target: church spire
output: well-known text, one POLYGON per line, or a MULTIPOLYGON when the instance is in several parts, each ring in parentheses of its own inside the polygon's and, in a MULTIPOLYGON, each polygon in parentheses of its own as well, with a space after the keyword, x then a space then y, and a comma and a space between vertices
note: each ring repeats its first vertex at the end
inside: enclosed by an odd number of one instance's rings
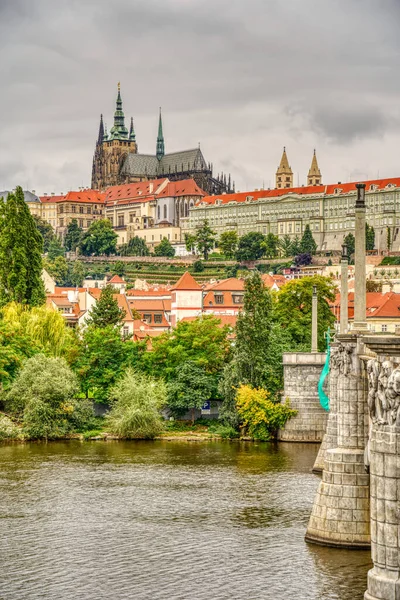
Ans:
POLYGON ((289 188, 293 187, 293 173, 290 167, 287 156, 286 152, 286 148, 284 146, 282 157, 278 168, 276 174, 276 188, 289 188))
POLYGON ((117 139, 128 139, 128 131, 125 125, 125 118, 124 113, 122 107, 122 100, 120 90, 120 83, 118 83, 118 91, 116 103, 116 109, 114 115, 114 125, 110 131, 110 140, 117 139))
POLYGON ((131 116, 130 128, 129 139, 133 141, 136 141, 136 138, 134 128, 133 118, 131 116))
POLYGON ((104 127, 103 120, 103 116, 101 113, 100 119, 99 132, 98 136, 98 140, 97 142, 98 144, 102 144, 104 136, 104 127))
POLYGON ((319 185, 322 183, 322 179, 321 172, 318 165, 316 154, 316 150, 314 148, 314 151, 311 166, 308 173, 307 180, 307 184, 310 186, 315 185, 319 185))
POLYGON ((162 119, 161 111, 161 107, 160 106, 159 119, 158 132, 157 141, 156 152, 156 156, 158 160, 161 160, 165 153, 165 148, 163 132, 162 119))

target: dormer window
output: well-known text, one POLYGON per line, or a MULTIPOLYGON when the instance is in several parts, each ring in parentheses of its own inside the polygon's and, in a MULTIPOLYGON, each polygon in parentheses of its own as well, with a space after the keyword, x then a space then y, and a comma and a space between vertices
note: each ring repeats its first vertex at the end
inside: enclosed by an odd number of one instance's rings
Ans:
POLYGON ((376 191, 378 188, 379 187, 375 184, 371 184, 369 189, 371 190, 369 191, 376 191))
POLYGON ((340 194, 342 190, 339 188, 335 188, 334 190, 334 194, 338 195, 339 194, 340 194))
POLYGON ((224 302, 224 297, 222 293, 214 293, 215 303, 218 304, 223 304, 224 302))
POLYGON ((386 187, 386 189, 392 189, 396 186, 394 184, 390 183, 388 183, 386 187))

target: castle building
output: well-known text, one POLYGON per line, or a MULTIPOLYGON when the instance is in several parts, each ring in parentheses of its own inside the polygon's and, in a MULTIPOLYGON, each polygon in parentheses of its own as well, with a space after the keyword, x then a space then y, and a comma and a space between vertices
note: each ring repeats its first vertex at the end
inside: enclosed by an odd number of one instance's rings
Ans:
POLYGON ((190 178, 194 179, 197 185, 208 194, 218 194, 234 192, 234 183, 230 181, 232 176, 223 174, 214 177, 212 164, 206 162, 200 147, 166 154, 161 109, 159 114, 158 133, 156 143, 156 153, 152 155, 139 153, 132 117, 129 131, 125 126, 125 117, 123 112, 120 87, 118 83, 118 90, 114 120, 114 125, 108 134, 101 114, 99 132, 94 154, 92 170, 92 188, 102 190, 112 186, 165 178, 174 181, 186 180, 190 178))
POLYGON ((281 161, 276 173, 276 188, 280 189, 283 188, 293 188, 293 173, 288 161, 285 147, 284 147, 282 156, 281 161))

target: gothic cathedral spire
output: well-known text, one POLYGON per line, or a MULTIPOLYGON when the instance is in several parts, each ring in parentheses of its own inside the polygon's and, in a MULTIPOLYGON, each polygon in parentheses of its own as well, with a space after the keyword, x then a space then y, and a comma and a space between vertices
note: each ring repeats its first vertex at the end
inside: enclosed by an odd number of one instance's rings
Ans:
POLYGON ((165 148, 163 132, 162 119, 161 110, 161 106, 160 108, 159 119, 158 132, 156 150, 156 156, 158 160, 161 160, 165 153, 165 148))
POLYGON ((128 131, 125 125, 125 118, 124 113, 122 107, 122 102, 120 90, 120 83, 118 83, 118 93, 116 103, 116 109, 114 115, 114 125, 110 131, 109 140, 120 139, 128 139, 128 131))
POLYGON ((102 144, 104 136, 104 127, 103 120, 103 116, 101 113, 100 120, 99 131, 97 144, 102 144))
POLYGON ((322 179, 321 172, 319 168, 316 156, 316 152, 314 148, 314 152, 310 169, 309 170, 307 178, 307 185, 311 186, 315 185, 319 185, 322 183, 322 179))
POLYGON ((281 161, 276 173, 276 188, 289 188, 293 187, 293 173, 290 167, 287 156, 285 147, 284 147, 282 156, 281 161))

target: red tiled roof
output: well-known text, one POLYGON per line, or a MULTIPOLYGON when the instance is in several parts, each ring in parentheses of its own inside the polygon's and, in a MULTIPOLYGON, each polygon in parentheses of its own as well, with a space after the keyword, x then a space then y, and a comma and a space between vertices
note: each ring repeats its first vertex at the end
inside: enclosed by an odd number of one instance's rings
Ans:
POLYGON ((110 279, 108 283, 118 283, 125 284, 125 281, 120 276, 116 274, 110 279))
POLYGON ((159 189, 167 181, 166 177, 161 179, 158 179, 149 181, 126 184, 119 186, 111 186, 106 190, 105 197, 106 204, 117 202, 121 200, 131 200, 135 199, 139 202, 147 201, 149 197, 153 198, 156 193, 159 189))
POLYGON ((244 280, 232 277, 221 281, 215 284, 211 284, 207 289, 211 290, 222 291, 244 291, 244 280))
POLYGON ((44 204, 51 203, 55 203, 63 200, 64 198, 65 197, 60 195, 58 196, 41 196, 40 198, 40 202, 44 204))
POLYGON ((99 191, 90 189, 79 191, 69 191, 66 195, 52 196, 41 196, 40 199, 41 203, 50 203, 71 202, 75 202, 97 204, 104 204, 105 200, 105 194, 99 191))
POLYGON ((138 300, 129 298, 129 302, 130 306, 140 312, 165 311, 171 311, 171 300, 156 299, 152 300, 138 300))
POLYGON ((170 288, 158 289, 150 289, 148 290, 143 290, 131 289, 126 292, 126 295, 130 297, 136 297, 140 298, 142 297, 146 297, 150 299, 154 297, 154 298, 163 297, 170 297, 171 293, 170 288))
POLYGON ((186 271, 172 288, 172 290, 184 290, 188 291, 193 290, 202 290, 202 287, 198 284, 190 273, 186 271))
POLYGON ((206 194, 196 183, 193 179, 189 178, 189 179, 178 181, 170 181, 165 188, 163 188, 159 193, 155 194, 160 197, 176 197, 189 195, 192 196, 199 196, 204 197, 206 194))
MULTIPOLYGON (((379 292, 366 292, 366 318, 400 318, 400 294, 392 292, 383 293, 379 292)), ((334 303, 330 303, 330 308, 339 321, 340 317, 340 294, 336 294, 334 303)), ((348 316, 350 320, 354 317, 354 292, 349 292, 348 297, 348 316)))

